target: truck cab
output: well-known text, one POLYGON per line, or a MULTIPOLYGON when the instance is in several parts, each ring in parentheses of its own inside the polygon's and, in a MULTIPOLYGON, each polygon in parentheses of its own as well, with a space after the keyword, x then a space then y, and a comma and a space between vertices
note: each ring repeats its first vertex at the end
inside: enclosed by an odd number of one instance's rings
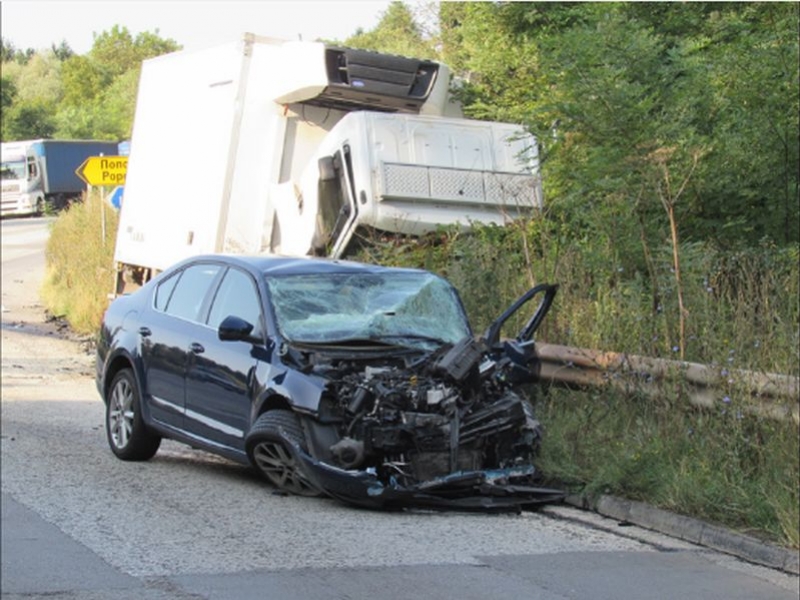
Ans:
POLYGON ((42 181, 41 167, 33 150, 33 142, 18 142, 16 143, 3 143, 0 152, 3 160, 0 166, 0 185, 2 185, 2 193, 0 205, 0 212, 1 216, 40 214, 44 211, 45 203, 45 196, 42 181))

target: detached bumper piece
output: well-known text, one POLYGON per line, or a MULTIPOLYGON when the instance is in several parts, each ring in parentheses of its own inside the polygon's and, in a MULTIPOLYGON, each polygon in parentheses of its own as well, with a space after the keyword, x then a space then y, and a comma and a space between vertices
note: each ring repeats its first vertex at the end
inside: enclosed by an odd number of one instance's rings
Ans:
POLYGON ((407 487, 394 483, 385 486, 371 471, 345 470, 322 462, 312 457, 294 444, 288 444, 299 463, 303 465, 308 480, 333 498, 348 504, 371 509, 397 510, 408 508, 486 512, 519 512, 533 509, 541 505, 561 502, 565 496, 564 491, 531 485, 535 471, 531 465, 496 470, 459 472, 407 487))

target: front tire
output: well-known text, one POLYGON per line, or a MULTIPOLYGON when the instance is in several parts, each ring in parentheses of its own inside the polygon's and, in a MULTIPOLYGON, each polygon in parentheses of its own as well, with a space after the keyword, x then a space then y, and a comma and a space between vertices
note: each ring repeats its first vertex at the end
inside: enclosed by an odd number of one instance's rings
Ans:
POLYGON ((307 448, 299 419, 292 411, 281 409, 275 409, 262 414, 253 425, 246 441, 247 452, 252 463, 267 480, 281 490, 290 494, 309 497, 316 497, 324 494, 308 481, 302 468, 280 434, 281 432, 307 453, 307 448))
POLYGON ((160 447, 161 437, 148 430, 142 418, 141 411, 141 396, 133 372, 129 369, 125 369, 116 374, 111 384, 106 401, 106 417, 105 422, 108 442, 112 451, 118 458, 128 461, 143 461, 152 458, 160 447))

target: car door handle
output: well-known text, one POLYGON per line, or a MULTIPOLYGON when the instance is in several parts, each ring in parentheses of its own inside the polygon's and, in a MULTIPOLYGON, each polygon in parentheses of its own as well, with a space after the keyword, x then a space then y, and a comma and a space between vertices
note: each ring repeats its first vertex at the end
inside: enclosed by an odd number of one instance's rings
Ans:
POLYGON ((139 328, 139 334, 143 337, 147 337, 151 335, 151 330, 147 327, 143 326, 139 328))
POLYGON ((195 342, 195 343, 190 344, 190 351, 196 354, 200 354, 203 353, 205 349, 204 348, 201 344, 195 342))

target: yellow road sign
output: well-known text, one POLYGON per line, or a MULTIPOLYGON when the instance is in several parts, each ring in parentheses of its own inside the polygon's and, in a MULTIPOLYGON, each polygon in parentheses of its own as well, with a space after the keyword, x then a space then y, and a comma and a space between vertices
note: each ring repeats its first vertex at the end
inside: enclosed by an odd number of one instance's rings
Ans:
POLYGON ((75 171, 76 175, 82 180, 89 185, 98 186, 115 186, 124 184, 127 169, 128 157, 120 156, 94 156, 86 159, 75 171))

